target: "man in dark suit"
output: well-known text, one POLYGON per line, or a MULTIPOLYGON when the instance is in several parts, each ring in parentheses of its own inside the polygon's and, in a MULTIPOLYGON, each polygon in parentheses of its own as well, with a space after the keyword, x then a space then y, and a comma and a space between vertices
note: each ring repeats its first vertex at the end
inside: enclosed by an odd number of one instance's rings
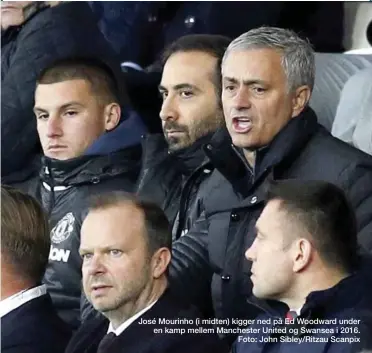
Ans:
POLYGON ((170 260, 171 235, 169 223, 163 211, 154 204, 129 195, 123 192, 118 191, 95 196, 91 203, 89 210, 81 229, 81 242, 79 251, 83 260, 82 270, 84 291, 87 298, 102 316, 85 322, 76 333, 66 350, 67 353, 114 352, 138 353, 153 352, 186 352, 227 352, 213 327, 199 319, 196 310, 183 304, 168 288, 167 271, 170 260))
POLYGON ((39 204, 30 196, 11 188, 1 187, 1 198, 2 202, 1 219, 2 236, 1 241, 1 297, 0 306, 1 328, 1 351, 9 353, 32 353, 51 352, 62 353, 70 337, 70 331, 59 318, 53 308, 51 299, 44 285, 40 285, 43 276, 48 262, 50 243, 48 222, 39 204))

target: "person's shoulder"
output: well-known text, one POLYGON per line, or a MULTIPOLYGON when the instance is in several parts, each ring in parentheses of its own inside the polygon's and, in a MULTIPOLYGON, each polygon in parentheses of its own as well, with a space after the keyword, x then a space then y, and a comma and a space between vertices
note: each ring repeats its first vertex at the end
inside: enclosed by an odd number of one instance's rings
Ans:
POLYGON ((30 189, 30 187, 41 183, 39 175, 41 167, 42 167, 41 162, 41 156, 37 155, 26 167, 7 175, 2 176, 2 184, 11 186, 22 190, 26 192, 30 189))
POLYGON ((187 319, 188 318, 193 319, 201 316, 199 312, 198 312, 197 308, 181 299, 177 295, 171 288, 167 288, 163 294, 160 297, 156 303, 153 308, 155 312, 159 311, 159 313, 163 312, 163 317, 173 318, 183 318, 187 319))
POLYGON ((59 20, 65 18, 68 20, 68 17, 72 15, 88 14, 93 16, 90 6, 84 2, 80 2, 66 1, 54 6, 52 6, 43 10, 33 18, 32 18, 30 22, 36 23, 59 20))
POLYGON ((334 162, 338 162, 346 164, 354 163, 356 164, 360 163, 367 164, 372 166, 372 157, 366 153, 347 143, 331 135, 325 128, 321 127, 318 131, 310 140, 307 146, 307 150, 311 153, 321 156, 323 158, 332 158, 334 162))
POLYGON ((63 321, 58 317, 57 313, 53 307, 52 301, 50 296, 48 293, 41 296, 31 300, 13 311, 9 314, 12 318, 16 320, 18 325, 31 325, 35 322, 38 322, 38 327, 45 325, 46 327, 55 326, 60 326, 65 329, 67 328, 63 321), (22 317, 24 318, 21 320, 17 320, 22 317))
POLYGON ((101 315, 97 315, 82 323, 71 339, 66 349, 67 353, 86 351, 84 349, 91 345, 98 345, 99 341, 104 337, 108 330, 109 322, 105 317, 101 315))
POLYGON ((366 85, 371 88, 372 84, 371 76, 372 74, 372 66, 363 69, 357 72, 349 78, 345 85, 349 85, 355 89, 361 88, 365 89, 365 85, 366 85))
POLYGON ((339 335, 332 341, 334 343, 330 347, 330 353, 339 352, 340 345, 344 345, 347 343, 349 350, 342 350, 343 352, 358 353, 366 352, 363 349, 372 349, 372 338, 371 334, 372 330, 372 311, 366 307, 365 302, 362 306, 357 304, 354 308, 348 308, 342 311, 339 316, 336 317, 338 323, 342 322, 339 331, 343 332, 343 334, 339 335), (351 338, 352 340, 348 342, 351 338))
POLYGON ((212 325, 207 323, 202 324, 203 318, 201 314, 197 308, 190 304, 180 300, 177 296, 168 289, 157 302, 149 313, 148 317, 152 317, 156 318, 159 334, 154 335, 150 338, 154 341, 154 346, 159 347, 159 352, 175 352, 182 353, 191 351, 195 353, 203 352, 228 353, 228 348, 219 338, 216 331, 212 325))
POLYGON ((90 23, 94 22, 94 16, 88 4, 84 2, 78 2, 66 1, 54 6, 42 10, 30 19, 23 27, 21 32, 22 36, 26 36, 30 33, 34 33, 36 31, 40 31, 47 35, 53 29, 60 31, 73 27, 82 31, 87 27, 91 27, 90 23), (86 18, 86 22, 82 27, 80 21, 76 21, 79 19, 86 18), (45 32, 47 28, 48 32, 45 32))
POLYGON ((88 196, 92 193, 115 191, 120 191, 132 192, 134 190, 140 170, 141 164, 141 157, 142 151, 141 146, 137 144, 114 152, 101 155, 93 158, 91 162, 86 167, 83 178, 85 180, 81 184, 76 186, 81 193, 88 196))
POLYGON ((56 312, 53 308, 50 296, 47 294, 32 300, 11 312, 2 318, 2 341, 11 341, 17 345, 28 345, 35 347, 47 345, 54 341, 57 344, 66 345, 71 335, 70 329, 67 326, 58 316, 56 312), (45 341, 42 345, 39 341, 40 335, 45 336, 45 341))

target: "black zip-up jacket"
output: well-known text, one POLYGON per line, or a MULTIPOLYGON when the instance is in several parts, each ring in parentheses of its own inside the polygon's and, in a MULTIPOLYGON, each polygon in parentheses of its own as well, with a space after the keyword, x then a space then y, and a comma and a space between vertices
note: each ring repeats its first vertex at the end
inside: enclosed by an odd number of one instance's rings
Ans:
POLYGON ((317 121, 315 113, 308 107, 302 114, 290 121, 266 148, 257 151, 254 172, 243 161, 239 150, 231 146, 231 139, 225 129, 216 133, 206 147, 205 151, 215 169, 199 194, 203 209, 201 218, 194 223, 193 229, 174 243, 174 255, 170 266, 176 270, 171 273, 170 283, 178 286, 178 291, 183 291, 192 296, 202 289, 208 279, 202 276, 206 262, 213 272, 211 289, 215 315, 220 318, 249 318, 257 315, 257 310, 247 304, 245 300, 251 293, 250 269, 252 264, 244 258, 245 251, 253 242, 255 235, 254 225, 264 206, 265 199, 264 192, 266 184, 270 179, 278 180, 283 179, 324 180, 335 184, 342 188, 356 210, 359 231, 358 236, 360 245, 367 251, 372 252, 372 157, 331 136, 317 121), (189 253, 187 259, 175 250, 189 242, 198 242, 199 246, 194 255, 189 253))
POLYGON ((44 210, 48 211, 51 233, 51 248, 49 256, 49 263, 44 277, 44 281, 51 296, 55 307, 60 317, 70 325, 72 329, 76 329, 80 324, 81 276, 82 261, 78 252, 80 244, 80 230, 82 222, 86 215, 90 197, 99 193, 116 190, 122 190, 128 192, 133 192, 140 169, 141 151, 140 145, 135 145, 106 155, 84 156, 65 161, 61 161, 44 157, 42 159, 42 166, 39 175, 17 186, 34 196, 42 203, 44 210))
POLYGON ((162 134, 144 135, 142 144, 143 152, 143 161, 141 173, 138 181, 137 192, 140 195, 151 199, 159 204, 166 214, 168 219, 173 226, 173 238, 178 239, 182 233, 186 233, 192 224, 200 215, 197 211, 198 207, 197 202, 197 191, 202 183, 211 172, 210 166, 206 161, 206 157, 202 148, 210 140, 211 134, 201 138, 190 147, 174 152, 168 152, 168 146, 162 134))
MULTIPOLYGON (((173 241, 177 240, 186 233, 200 216, 201 208, 199 197, 199 192, 212 172, 211 165, 207 160, 202 147, 209 142, 211 135, 200 138, 192 146, 176 152, 169 153, 167 144, 162 134, 144 136, 143 147, 143 163, 137 189, 137 193, 159 204, 164 211, 172 226, 173 241)), ((209 291, 211 285, 207 282, 203 289, 191 297, 184 291, 176 293, 188 302, 204 305, 198 305, 201 312, 207 316, 212 314, 209 291)), ((187 259, 190 254, 197 257, 200 240, 197 238, 190 242, 183 242, 181 246, 173 249, 173 255, 181 259, 187 259)), ((210 278, 211 274, 208 270, 208 262, 201 267, 208 272, 203 275, 210 278)), ((170 266, 170 276, 179 269, 170 266)), ((200 256, 199 261, 204 262, 204 257, 200 256)))

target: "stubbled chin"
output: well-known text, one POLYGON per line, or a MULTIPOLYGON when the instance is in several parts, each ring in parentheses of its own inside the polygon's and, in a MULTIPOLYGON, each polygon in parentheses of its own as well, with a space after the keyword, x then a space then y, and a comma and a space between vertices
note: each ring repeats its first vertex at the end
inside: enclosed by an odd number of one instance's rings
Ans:
POLYGON ((240 148, 249 148, 250 144, 250 139, 246 136, 242 134, 235 134, 235 133, 231 136, 232 138, 233 145, 240 148))

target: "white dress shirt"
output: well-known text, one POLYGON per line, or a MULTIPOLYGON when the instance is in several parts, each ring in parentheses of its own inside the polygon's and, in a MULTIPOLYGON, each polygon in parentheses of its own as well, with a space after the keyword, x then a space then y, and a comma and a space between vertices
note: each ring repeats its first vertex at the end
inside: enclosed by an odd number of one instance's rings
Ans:
POLYGON ((17 293, 5 299, 0 301, 0 318, 1 318, 26 303, 47 293, 46 287, 45 285, 41 285, 27 290, 24 290, 17 293))
POLYGON ((118 336, 128 327, 137 319, 146 312, 150 309, 151 309, 153 305, 158 301, 156 300, 148 306, 143 309, 133 316, 124 322, 115 330, 114 329, 112 325, 112 323, 110 323, 108 330, 108 334, 111 332, 115 333, 118 336))

